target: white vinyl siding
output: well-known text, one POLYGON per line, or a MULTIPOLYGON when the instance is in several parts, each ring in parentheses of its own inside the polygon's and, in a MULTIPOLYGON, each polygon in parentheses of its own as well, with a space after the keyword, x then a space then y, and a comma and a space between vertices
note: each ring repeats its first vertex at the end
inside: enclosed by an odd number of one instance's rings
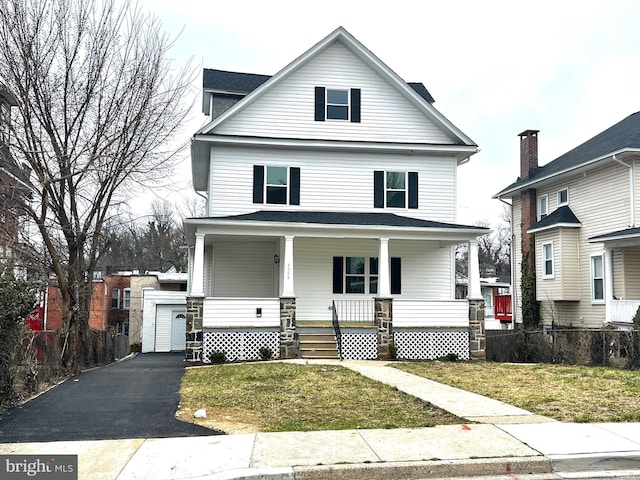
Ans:
POLYGON ((203 304, 203 328, 246 327, 280 327, 280 302, 278 298, 206 298, 203 304))
MULTIPOLYGON (((300 206, 286 206, 288 210, 368 212, 380 211, 374 208, 374 170, 387 170, 391 164, 394 171, 418 171, 418 204, 421 208, 409 211, 412 217, 451 223, 455 222, 455 192, 456 162, 454 158, 417 155, 333 152, 218 147, 212 150, 210 195, 215 199, 210 205, 209 216, 235 215, 256 211, 256 206, 253 202, 253 165, 292 166, 300 167, 300 206)), ((281 210, 283 205, 259 205, 263 210, 281 210)))
POLYGON ((268 298, 277 296, 275 281, 277 270, 274 260, 276 249, 274 242, 247 242, 237 241, 233 242, 221 241, 214 244, 213 256, 214 260, 214 283, 212 295, 216 297, 247 297, 268 298))
POLYGON ((337 41, 297 70, 243 110, 225 121, 213 131, 218 134, 282 138, 295 138, 392 142, 416 142, 438 144, 453 144, 452 140, 419 109, 344 46, 337 41), (338 89, 361 88, 361 123, 333 121, 314 122, 314 86, 325 86, 338 89))
POLYGON ((621 298, 628 299, 640 299, 640 247, 628 247, 623 250, 624 266, 624 283, 625 287, 623 295, 618 296, 621 298))
POLYGON ((467 300, 453 300, 427 301, 399 299, 393 301, 393 326, 397 328, 408 327, 469 327, 469 322, 468 311, 469 305, 467 300))

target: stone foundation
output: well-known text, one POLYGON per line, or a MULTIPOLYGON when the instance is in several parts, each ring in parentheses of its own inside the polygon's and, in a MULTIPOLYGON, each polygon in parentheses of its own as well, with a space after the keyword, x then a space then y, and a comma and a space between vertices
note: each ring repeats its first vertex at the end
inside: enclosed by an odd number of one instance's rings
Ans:
POLYGON ((393 311, 392 306, 393 300, 389 298, 375 298, 375 322, 378 332, 378 359, 390 359, 392 355, 390 346, 393 342, 393 311))
POLYGON ((290 298, 280 297, 280 358, 285 359, 299 358, 299 342, 296 336, 296 298, 290 298))
POLYGON ((186 302, 187 304, 186 329, 186 344, 185 359, 187 363, 194 363, 202 361, 203 336, 203 297, 189 297, 186 302))
POLYGON ((486 343, 485 324, 485 304, 484 300, 469 300, 469 304, 470 350, 470 355, 472 360, 486 360, 486 354, 485 347, 486 343))

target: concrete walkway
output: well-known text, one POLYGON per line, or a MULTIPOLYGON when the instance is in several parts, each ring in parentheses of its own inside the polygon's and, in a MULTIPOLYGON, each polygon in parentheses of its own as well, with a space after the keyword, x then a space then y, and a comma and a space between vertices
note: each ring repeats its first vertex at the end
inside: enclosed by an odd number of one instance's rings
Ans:
POLYGON ((640 424, 576 424, 551 421, 510 405, 405 373, 379 362, 343 361, 296 361, 302 363, 340 365, 427 401, 468 420, 469 424, 440 426, 429 428, 382 430, 356 430, 252 434, 179 438, 43 443, 0 444, 0 454, 79 454, 79 479, 114 480, 153 479, 266 479, 323 479, 402 480, 490 475, 506 479, 521 478, 541 479, 583 477, 593 470, 599 476, 614 475, 640 479, 640 424))

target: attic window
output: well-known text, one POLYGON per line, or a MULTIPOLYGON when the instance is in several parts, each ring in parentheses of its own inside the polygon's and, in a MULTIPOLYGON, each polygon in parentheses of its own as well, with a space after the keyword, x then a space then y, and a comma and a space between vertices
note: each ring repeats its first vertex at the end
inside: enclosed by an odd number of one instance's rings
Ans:
POLYGON ((349 90, 341 90, 327 89, 326 112, 326 118, 332 120, 349 120, 349 90))

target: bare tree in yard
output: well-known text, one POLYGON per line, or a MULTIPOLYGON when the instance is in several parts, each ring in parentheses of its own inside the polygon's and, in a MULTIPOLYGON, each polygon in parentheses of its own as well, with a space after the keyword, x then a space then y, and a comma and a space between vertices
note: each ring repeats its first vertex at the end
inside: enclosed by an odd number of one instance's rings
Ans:
POLYGON ((26 163, 32 169, 33 201, 28 212, 40 235, 63 301, 63 333, 66 339, 63 361, 71 371, 78 371, 84 360, 84 345, 88 335, 88 314, 93 273, 100 255, 101 236, 105 225, 142 185, 150 185, 169 174, 176 153, 170 150, 170 143, 191 107, 184 101, 189 95, 190 74, 185 69, 174 73, 167 58, 171 43, 158 21, 127 2, 119 7, 114 0, 0 0, 0 81, 15 95, 18 104, 11 125, 11 149, 18 162, 26 163))

